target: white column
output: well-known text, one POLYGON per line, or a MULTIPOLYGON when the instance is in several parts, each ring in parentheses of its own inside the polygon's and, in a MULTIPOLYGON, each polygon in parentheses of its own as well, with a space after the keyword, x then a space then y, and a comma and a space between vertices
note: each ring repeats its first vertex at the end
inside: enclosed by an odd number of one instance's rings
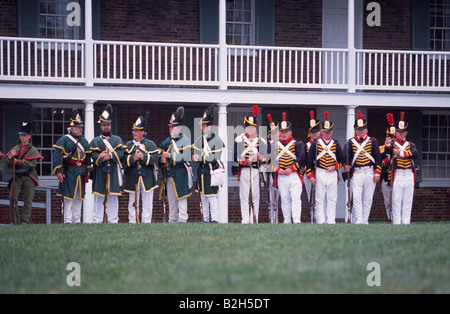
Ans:
MULTIPOLYGON (((94 137, 94 106, 95 100, 85 100, 85 122, 84 135, 88 142, 91 142, 94 137)), ((90 179, 86 186, 86 192, 85 199, 83 203, 83 223, 93 223, 92 219, 94 206, 94 196, 92 193, 92 182, 90 179)))
POLYGON ((219 84, 220 82, 219 89, 222 90, 227 90, 227 55, 226 32, 226 0, 220 0, 219 3, 219 84))
POLYGON ((356 89, 356 62, 355 39, 355 5, 354 0, 348 0, 348 49, 349 53, 348 58, 348 92, 354 93, 356 89))
POLYGON ((94 47, 92 35, 92 0, 85 0, 85 68, 86 86, 93 86, 94 70, 94 47))
MULTIPOLYGON (((228 178, 220 189, 218 197, 219 199, 219 223, 228 223, 228 178)), ((228 145, 227 128, 227 108, 228 104, 224 103, 219 103, 218 120, 218 127, 219 131, 218 132, 220 137, 225 144, 228 145)), ((228 152, 231 148, 227 146, 222 154, 221 162, 222 161, 226 169, 228 169, 228 152)))

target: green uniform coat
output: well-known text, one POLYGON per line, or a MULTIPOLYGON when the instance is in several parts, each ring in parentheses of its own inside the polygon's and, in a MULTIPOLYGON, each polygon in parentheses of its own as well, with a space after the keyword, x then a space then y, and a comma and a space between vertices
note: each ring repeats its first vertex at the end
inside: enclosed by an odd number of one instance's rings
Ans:
POLYGON ((218 162, 221 158, 222 152, 225 148, 224 144, 220 137, 214 133, 211 133, 207 140, 208 145, 211 151, 209 154, 205 154, 205 150, 203 136, 196 140, 193 146, 193 153, 199 155, 199 158, 197 162, 197 181, 199 184, 198 186, 203 196, 214 196, 218 194, 219 187, 210 185, 211 179, 210 170, 210 164, 213 170, 219 168, 218 162))
MULTIPOLYGON (((83 136, 77 137, 71 134, 73 138, 79 142, 83 148, 84 152, 68 136, 64 136, 57 141, 53 146, 55 150, 53 154, 53 176, 63 171, 65 177, 64 182, 64 198, 70 200, 74 200, 77 192, 79 194, 79 198, 84 201, 85 195, 85 183, 88 179, 89 173, 92 169, 91 160, 91 151, 89 143, 83 136), (64 168, 62 164, 62 159, 64 162, 64 168)), ((57 196, 62 196, 62 184, 59 183, 57 196)))
POLYGON ((94 194, 105 197, 106 185, 108 179, 108 195, 121 195, 121 188, 119 184, 117 164, 120 163, 121 159, 123 158, 125 146, 119 136, 113 135, 107 138, 113 148, 112 152, 108 149, 103 141, 104 136, 102 135, 96 137, 91 141, 90 145, 92 153, 92 158, 94 166, 93 171, 94 176, 92 189, 94 194), (98 157, 102 152, 112 153, 112 158, 106 162, 98 157))
POLYGON ((143 159, 139 160, 138 180, 144 187, 145 193, 158 187, 156 178, 154 173, 155 165, 159 158, 159 150, 153 141, 144 138, 140 143, 142 146, 138 148, 135 141, 131 141, 127 142, 124 156, 122 160, 127 167, 126 170, 126 176, 124 192, 135 193, 136 173, 136 163, 134 160, 134 156, 137 149, 138 149, 143 153, 143 159))
POLYGON ((191 144, 188 138, 181 133, 180 133, 178 138, 174 140, 179 150, 178 152, 174 149, 171 136, 164 140, 160 146, 161 151, 165 151, 170 153, 170 157, 165 164, 162 165, 165 182, 168 178, 173 178, 174 184, 174 189, 178 200, 188 197, 192 194, 189 187, 188 177, 188 173, 183 162, 191 160, 191 144))

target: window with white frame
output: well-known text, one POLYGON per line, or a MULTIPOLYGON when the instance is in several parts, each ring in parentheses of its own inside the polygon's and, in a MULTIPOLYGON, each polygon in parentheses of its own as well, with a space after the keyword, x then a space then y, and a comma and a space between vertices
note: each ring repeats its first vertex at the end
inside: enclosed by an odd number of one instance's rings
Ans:
POLYGON ((40 36, 41 38, 60 39, 80 39, 80 27, 72 26, 68 22, 68 15, 70 14, 72 6, 68 6, 69 3, 79 5, 79 0, 39 0, 39 24, 40 36))
POLYGON ((429 180, 440 181, 450 179, 450 112, 445 113, 439 112, 422 113, 422 172, 424 180, 429 180))
POLYGON ((450 51, 450 0, 430 0, 430 41, 431 50, 436 51, 450 51))
MULTIPOLYGON (((42 105, 33 105, 32 113, 33 133, 32 140, 33 144, 44 158, 42 162, 38 163, 37 170, 39 176, 52 176, 52 171, 53 152, 54 150, 53 145, 63 136, 67 133, 67 129, 70 123, 70 118, 73 106, 68 106, 56 104, 52 106, 42 105)), ((81 116, 81 108, 79 108, 80 114, 81 116)))
POLYGON ((226 0, 226 42, 230 45, 254 45, 255 19, 255 0, 226 0))

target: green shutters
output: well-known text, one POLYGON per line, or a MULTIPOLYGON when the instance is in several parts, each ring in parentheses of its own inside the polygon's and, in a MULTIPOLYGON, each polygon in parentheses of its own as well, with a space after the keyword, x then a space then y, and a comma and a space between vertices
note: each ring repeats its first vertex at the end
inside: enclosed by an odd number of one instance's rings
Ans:
POLYGON ((199 0, 199 18, 200 40, 201 44, 219 44, 219 0, 199 0))
POLYGON ((255 5, 256 7, 255 24, 255 44, 258 46, 275 46, 275 9, 274 0, 258 0, 255 5))
POLYGON ((18 29, 20 37, 29 37, 34 38, 39 37, 39 0, 18 0, 18 29))
POLYGON ((412 49, 415 50, 427 51, 430 50, 430 33, 429 2, 428 0, 413 0, 412 3, 412 49))
MULTIPOLYGON (((255 44, 263 46, 273 46, 275 42, 275 9, 274 0, 255 0, 255 44)), ((219 44, 219 0, 199 0, 199 21, 200 43, 203 44, 219 44)))

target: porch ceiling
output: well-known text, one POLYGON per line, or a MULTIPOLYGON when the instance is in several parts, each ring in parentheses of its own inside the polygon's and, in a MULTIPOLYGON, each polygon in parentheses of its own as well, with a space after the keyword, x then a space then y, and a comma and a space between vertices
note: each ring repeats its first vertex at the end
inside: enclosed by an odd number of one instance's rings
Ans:
POLYGON ((276 105, 350 106, 348 105, 363 106, 434 108, 450 108, 450 95, 444 94, 381 93, 365 92, 350 93, 341 91, 294 91, 272 90, 233 90, 174 88, 111 87, 61 86, 37 85, 0 85, 0 100, 15 100, 59 102, 82 102, 86 100, 93 100, 101 102, 126 103, 223 103, 240 105, 255 104, 278 106, 276 105))

